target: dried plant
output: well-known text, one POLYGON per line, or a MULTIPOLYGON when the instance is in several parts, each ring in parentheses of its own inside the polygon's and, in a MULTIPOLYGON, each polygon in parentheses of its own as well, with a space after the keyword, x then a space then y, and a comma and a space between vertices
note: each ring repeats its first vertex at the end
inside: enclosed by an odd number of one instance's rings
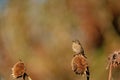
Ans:
POLYGON ((109 73, 108 80, 111 80, 112 74, 112 69, 116 68, 120 66, 120 51, 119 51, 112 53, 108 58, 108 65, 106 69, 109 69, 109 73))
POLYGON ((89 80, 90 76, 89 68, 88 65, 87 58, 84 53, 84 51, 79 41, 80 40, 75 40, 74 42, 73 40, 72 48, 74 53, 75 53, 72 59, 71 66, 72 66, 72 70, 78 75, 86 75, 87 79, 88 80, 89 80))
POLYGON ((29 77, 31 76, 28 76, 27 72, 26 74, 26 69, 24 63, 20 60, 13 66, 12 71, 12 75, 14 79, 18 79, 22 78, 22 80, 33 80, 29 77))

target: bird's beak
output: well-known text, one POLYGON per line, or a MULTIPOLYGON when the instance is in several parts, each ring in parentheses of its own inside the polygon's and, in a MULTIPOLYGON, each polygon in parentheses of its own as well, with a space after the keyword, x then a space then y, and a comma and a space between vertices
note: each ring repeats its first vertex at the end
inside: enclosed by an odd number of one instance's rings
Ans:
POLYGON ((76 42, 74 40, 71 42, 76 42))

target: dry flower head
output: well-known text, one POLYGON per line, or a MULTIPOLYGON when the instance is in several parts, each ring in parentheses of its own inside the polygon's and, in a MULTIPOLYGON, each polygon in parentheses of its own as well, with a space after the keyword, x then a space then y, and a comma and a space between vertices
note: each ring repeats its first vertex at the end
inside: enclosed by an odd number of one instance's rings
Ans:
POLYGON ((119 66, 120 64, 120 51, 117 51, 113 53, 108 57, 108 63, 109 61, 107 68, 111 65, 114 69, 115 68, 119 66))
POLYGON ((24 63, 20 60, 21 61, 19 61, 13 66, 12 70, 12 74, 14 78, 24 77, 22 76, 24 75, 26 71, 24 63))
POLYGON ((87 69, 88 65, 86 58, 80 54, 78 54, 74 56, 71 63, 72 69, 76 74, 80 74, 81 75, 86 74, 87 69))
POLYGON ((108 80, 111 80, 112 76, 112 69, 120 66, 120 51, 117 51, 113 53, 108 57, 108 65, 106 69, 110 69, 109 70, 108 80))

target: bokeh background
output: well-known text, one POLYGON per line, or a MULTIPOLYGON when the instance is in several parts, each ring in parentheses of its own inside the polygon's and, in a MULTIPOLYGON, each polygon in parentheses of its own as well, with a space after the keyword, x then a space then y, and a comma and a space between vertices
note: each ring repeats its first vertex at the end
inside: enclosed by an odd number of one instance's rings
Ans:
MULTIPOLYGON (((71 60, 73 56, 73 53, 71 48, 72 40, 79 39, 83 47, 88 58, 90 68, 91 76, 91 80, 107 80, 108 75, 108 71, 106 70, 107 62, 107 58, 109 54, 120 49, 120 4, 119 6, 120 0, 0 0, 0 80, 11 80, 11 69, 15 63, 22 59, 26 66, 28 74, 30 75, 33 80, 85 80, 82 77, 75 75, 71 69, 71 60)), ((115 80, 120 80, 118 69, 113 76, 115 80)))

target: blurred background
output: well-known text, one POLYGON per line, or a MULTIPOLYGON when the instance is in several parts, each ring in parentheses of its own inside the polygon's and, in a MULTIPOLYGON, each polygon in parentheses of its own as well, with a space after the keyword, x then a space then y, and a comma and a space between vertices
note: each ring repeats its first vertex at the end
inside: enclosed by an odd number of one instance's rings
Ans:
MULTIPOLYGON (((71 60, 73 56, 73 53, 71 48, 72 40, 79 39, 85 51, 86 56, 87 55, 90 68, 91 76, 91 80, 106 80, 108 76, 108 72, 106 69, 107 63, 107 59, 108 55, 115 51, 119 50, 120 44, 119 45, 120 39, 120 0, 0 0, 0 80, 11 80, 11 69, 16 62, 20 59, 25 63, 27 70, 28 74, 30 75, 33 80, 85 80, 82 77, 75 75, 71 68, 71 60)), ((113 76, 115 80, 120 80, 119 76, 118 71, 113 76)))

